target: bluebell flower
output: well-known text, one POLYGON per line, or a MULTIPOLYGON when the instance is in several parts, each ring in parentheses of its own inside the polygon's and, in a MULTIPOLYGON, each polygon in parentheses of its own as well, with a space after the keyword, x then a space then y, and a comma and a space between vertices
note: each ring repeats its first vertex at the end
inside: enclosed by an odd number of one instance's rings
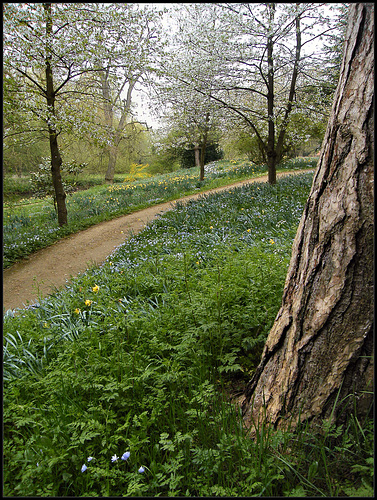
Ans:
POLYGON ((126 452, 122 455, 121 459, 125 461, 130 457, 130 452, 128 451, 126 452))
POLYGON ((118 459, 117 455, 115 454, 116 455, 112 456, 111 460, 112 462, 116 462, 118 459))
POLYGON ((93 460, 94 457, 90 456, 87 458, 88 463, 89 462, 92 460, 93 460))
POLYGON ((81 468, 81 472, 85 472, 87 469, 87 467, 84 463, 81 468))
POLYGON ((143 466, 142 466, 138 469, 138 473, 144 473, 145 470, 143 466))

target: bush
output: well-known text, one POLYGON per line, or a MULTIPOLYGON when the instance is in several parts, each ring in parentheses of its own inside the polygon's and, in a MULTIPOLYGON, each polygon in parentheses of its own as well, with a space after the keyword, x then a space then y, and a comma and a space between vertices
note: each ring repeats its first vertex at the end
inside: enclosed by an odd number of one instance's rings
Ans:
MULTIPOLYGON (((51 195, 54 201, 54 206, 56 207, 55 193, 52 181, 51 172, 51 160, 48 158, 42 158, 42 162, 39 164, 37 172, 31 172, 31 179, 30 181, 31 189, 35 197, 40 198, 44 198, 51 195)), ((64 163, 61 166, 61 171, 70 174, 71 176, 75 176, 81 172, 88 165, 85 163, 78 164, 74 159, 73 161, 64 163)), ((67 193, 74 191, 75 183, 72 177, 63 180, 62 182, 64 190, 67 193)))

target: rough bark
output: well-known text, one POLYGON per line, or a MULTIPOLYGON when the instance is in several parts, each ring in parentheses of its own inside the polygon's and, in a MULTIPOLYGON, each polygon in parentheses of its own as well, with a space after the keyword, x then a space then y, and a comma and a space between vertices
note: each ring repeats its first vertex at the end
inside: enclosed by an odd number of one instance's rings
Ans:
POLYGON ((55 112, 55 93, 53 83, 53 74, 51 64, 51 59, 49 41, 52 31, 52 25, 51 4, 47 2, 44 6, 46 17, 46 33, 47 37, 46 50, 46 57, 45 61, 46 67, 46 97, 49 116, 48 121, 49 138, 51 158, 51 166, 52 180, 54 188, 58 220, 59 227, 67 224, 67 210, 65 201, 66 197, 61 177, 61 170, 62 160, 58 144, 58 134, 54 124, 55 112))
POLYGON ((260 422, 264 422, 283 429, 289 422, 294 428, 299 420, 321 425, 323 420, 342 421, 347 404, 355 404, 358 415, 365 415, 371 404, 373 372, 373 296, 374 168, 374 4, 351 4, 344 53, 339 81, 313 184, 294 242, 280 310, 266 342, 260 363, 246 391, 243 406, 244 421, 253 434, 260 422))

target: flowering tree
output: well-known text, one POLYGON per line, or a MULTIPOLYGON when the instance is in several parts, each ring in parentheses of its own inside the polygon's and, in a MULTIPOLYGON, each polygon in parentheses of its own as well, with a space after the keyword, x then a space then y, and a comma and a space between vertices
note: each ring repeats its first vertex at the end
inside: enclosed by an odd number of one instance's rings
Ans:
MULTIPOLYGON (((292 4, 277 4, 273 3, 261 4, 201 4, 179 5, 180 18, 195 16, 197 26, 188 32, 183 31, 186 45, 196 52, 198 61, 209 62, 215 69, 215 84, 205 91, 202 86, 207 80, 206 72, 195 73, 193 77, 186 72, 181 73, 183 78, 193 91, 209 95, 212 100, 238 118, 248 129, 250 134, 256 138, 259 147, 267 159, 269 182, 276 183, 276 165, 281 161, 284 151, 284 142, 292 111, 299 108, 300 103, 298 97, 299 89, 304 87, 312 70, 311 65, 325 65, 325 60, 315 57, 316 47, 321 37, 330 36, 331 32, 337 28, 336 23, 324 13, 321 4, 304 3, 292 4), (311 44, 315 49, 310 51, 305 49, 311 44)), ((316 72, 320 80, 325 77, 325 71, 320 75, 316 72)))
POLYGON ((102 14, 107 20, 105 27, 100 23, 94 26, 92 32, 98 47, 101 47, 96 63, 98 70, 87 82, 89 88, 94 85, 99 105, 103 112, 106 135, 106 147, 109 159, 105 180, 109 183, 113 182, 119 145, 124 135, 126 127, 133 128, 132 109, 132 95, 139 81, 146 85, 150 77, 155 71, 162 48, 161 33, 161 19, 162 11, 158 11, 148 5, 134 4, 102 4, 102 14))
POLYGON ((140 14, 134 7, 125 4, 37 3, 15 4, 4 4, 4 70, 6 77, 5 110, 9 111, 8 116, 16 111, 20 122, 17 133, 38 129, 48 137, 50 149, 52 181, 54 187, 59 226, 67 223, 66 195, 61 178, 62 157, 58 137, 64 132, 81 134, 85 130, 93 134, 98 144, 107 144, 110 150, 110 178, 115 165, 116 151, 131 107, 131 92, 149 67, 148 57, 153 35, 151 24, 152 15, 146 7, 140 14), (93 117, 98 117, 98 108, 103 105, 108 126, 102 129, 93 117), (100 83, 101 87, 88 85, 88 81, 100 83), (82 104, 85 102, 93 102, 94 109, 82 104), (127 85, 126 98, 122 95, 127 85), (82 109, 84 113, 77 113, 77 109, 82 109))
POLYGON ((195 159, 195 165, 200 168, 200 180, 204 180, 204 165, 207 145, 210 141, 217 140, 220 134, 220 126, 222 119, 220 109, 210 97, 216 75, 216 67, 208 60, 203 60, 194 47, 187 43, 187 38, 196 33, 198 22, 202 21, 201 17, 203 10, 193 8, 189 16, 177 16, 174 9, 170 10, 171 20, 176 29, 166 34, 167 38, 168 49, 161 63, 160 78, 154 86, 155 100, 154 98, 155 110, 159 111, 170 131, 175 130, 176 147, 194 147, 195 159), (197 83, 194 91, 188 80, 193 80, 197 83))
POLYGON ((25 4, 4 4, 4 71, 14 79, 13 89, 18 87, 19 91, 5 94, 7 99, 20 110, 25 120, 34 126, 39 125, 41 131, 47 134, 50 147, 52 180, 56 199, 59 226, 67 223, 66 195, 61 178, 62 159, 58 141, 59 134, 65 130, 70 130, 79 120, 69 115, 69 103, 77 98, 78 89, 76 85, 81 74, 94 69, 91 63, 94 48, 90 38, 90 27, 93 21, 93 14, 96 10, 96 4, 75 4, 27 3, 25 4))

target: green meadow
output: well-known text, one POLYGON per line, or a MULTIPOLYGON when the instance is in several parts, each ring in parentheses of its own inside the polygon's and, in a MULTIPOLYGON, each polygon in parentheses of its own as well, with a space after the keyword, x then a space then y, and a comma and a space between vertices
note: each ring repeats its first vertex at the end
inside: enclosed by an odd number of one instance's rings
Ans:
MULTIPOLYGON (((343 426, 325 426, 321 435, 315 435, 303 422, 296 431, 281 432, 261 425, 254 441, 243 426, 237 398, 257 367, 267 335, 280 307, 292 244, 312 184, 315 161, 306 164, 309 172, 283 177, 274 186, 259 182, 202 196, 165 213, 127 240, 103 263, 76 277, 61 290, 24 309, 5 312, 3 323, 3 492, 5 496, 298 496, 373 496, 374 429, 372 417, 362 423, 351 413, 343 426)), ((266 170, 241 163, 217 162, 209 168, 203 185, 198 180, 198 172, 178 173, 77 192, 68 198, 69 226, 59 230, 54 218, 54 208, 49 200, 37 203, 28 199, 4 210, 4 266, 63 236, 98 222, 153 204, 248 177, 261 175, 266 170)), ((303 168, 303 161, 287 164, 289 170, 303 168)))

